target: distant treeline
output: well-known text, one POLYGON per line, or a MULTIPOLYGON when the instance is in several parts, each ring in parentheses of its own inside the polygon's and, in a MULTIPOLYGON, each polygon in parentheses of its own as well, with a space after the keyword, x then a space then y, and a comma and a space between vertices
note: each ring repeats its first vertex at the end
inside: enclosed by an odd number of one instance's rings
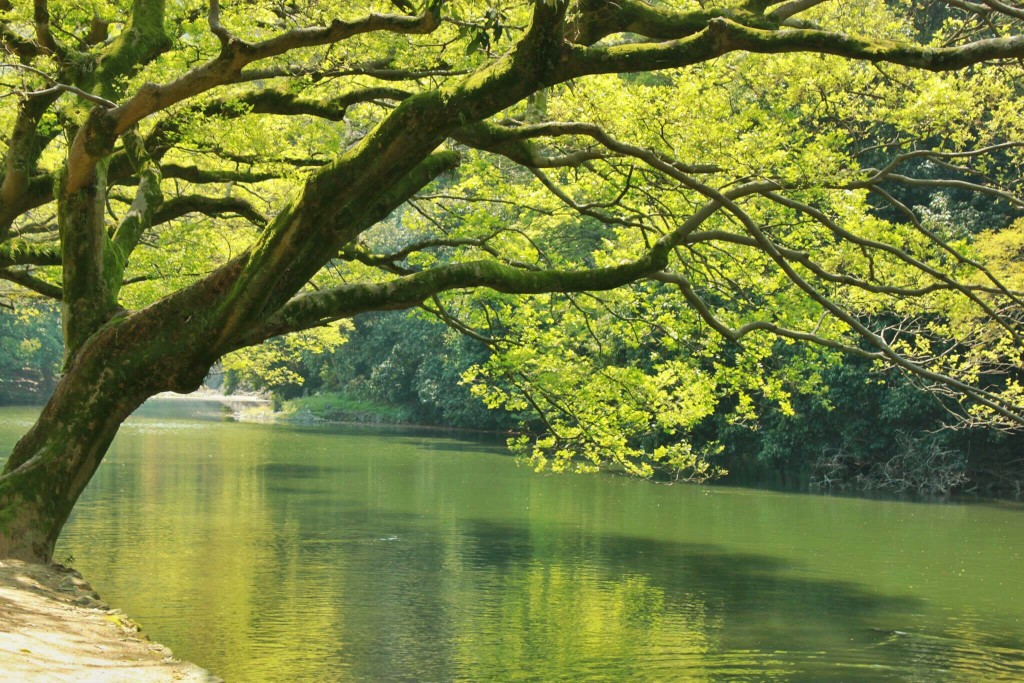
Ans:
MULTIPOLYGON (((731 405, 724 403, 689 436, 695 448, 721 446, 716 462, 730 471, 725 480, 775 484, 793 488, 816 487, 843 490, 877 490, 935 495, 958 491, 1014 495, 1024 483, 1024 435, 1010 435, 987 428, 947 427, 954 419, 939 397, 912 384, 898 371, 879 372, 865 361, 850 357, 822 372, 826 389, 820 394, 793 398, 794 414, 787 414, 767 400, 754 411, 760 416, 755 423, 736 423, 731 405)), ((307 394, 336 393, 352 401, 402 408, 409 422, 465 429, 481 429, 499 432, 541 429, 536 415, 487 409, 459 380, 467 369, 488 359, 486 346, 416 312, 387 312, 358 318, 347 342, 333 353, 306 358, 292 367, 304 380, 286 385, 247 387, 271 391, 284 401, 307 394)), ((228 390, 237 382, 228 376, 228 390)))
POLYGON ((35 403, 46 399, 54 388, 63 355, 63 344, 60 329, 58 305, 40 303, 35 305, 25 304, 13 311, 0 308, 0 403, 35 403))

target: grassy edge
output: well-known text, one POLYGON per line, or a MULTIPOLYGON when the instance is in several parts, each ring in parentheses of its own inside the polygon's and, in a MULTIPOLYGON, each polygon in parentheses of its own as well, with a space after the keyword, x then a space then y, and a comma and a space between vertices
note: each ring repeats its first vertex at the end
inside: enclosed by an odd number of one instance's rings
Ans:
POLYGON ((271 405, 259 405, 245 408, 241 412, 241 419, 247 421, 301 423, 338 422, 381 424, 413 424, 412 412, 407 407, 389 405, 367 400, 357 399, 338 393, 325 393, 284 401, 280 410, 275 412, 271 405))

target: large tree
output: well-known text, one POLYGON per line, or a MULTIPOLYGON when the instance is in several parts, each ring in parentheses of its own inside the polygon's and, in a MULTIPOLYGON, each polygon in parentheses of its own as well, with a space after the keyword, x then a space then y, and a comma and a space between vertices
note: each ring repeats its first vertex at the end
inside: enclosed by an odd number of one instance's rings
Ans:
POLYGON ((994 388, 950 359, 976 354, 998 366, 1019 354, 1019 297, 959 243, 922 220, 893 193, 892 184, 962 189, 1018 205, 1000 169, 1020 157, 1014 142, 1024 8, 1008 1, 949 2, 942 30, 916 28, 911 3, 748 0, 645 2, 590 0, 494 3, 428 1, 421 7, 396 0, 390 10, 373 2, 166 0, 37 0, 31 5, 0 0, 5 147, 0 190, 0 277, 29 292, 61 301, 66 355, 59 385, 34 425, 12 450, 0 481, 0 555, 48 562, 63 525, 122 423, 145 399, 161 391, 194 391, 219 357, 279 335, 313 328, 361 313, 429 304, 454 325, 437 295, 473 287, 511 294, 606 292, 635 284, 632 296, 672 291, 707 329, 735 342, 760 332, 815 343, 888 362, 973 401, 984 417, 1020 424, 1024 411, 1012 381, 994 388), (729 79, 760 85, 762 98, 781 98, 780 81, 815 92, 812 118, 799 96, 775 107, 783 119, 832 122, 829 136, 756 141, 763 124, 751 117, 727 147, 696 122, 704 99, 724 112, 757 109, 758 88, 729 88, 729 79), (770 288, 805 306, 801 315, 775 315, 748 286, 744 317, 735 316, 710 275, 727 282, 712 254, 775 278, 770 288), (930 339, 925 322, 971 330, 976 343, 939 353, 897 340, 898 302, 928 300, 947 313, 918 316, 913 340, 930 339), (509 194, 530 180, 577 218, 548 221, 554 211, 509 194), (907 214, 900 230, 883 221, 864 199, 871 192, 907 214), (800 156, 802 147, 819 150, 802 173, 783 173, 770 157, 800 156), (489 208, 464 235, 448 224, 484 200, 489 208), (908 118, 892 100, 908 93, 935 99, 908 118), (914 179, 903 170, 925 160, 949 176, 914 179), (770 66, 772 56, 794 53, 817 59, 770 66), (975 98, 967 121, 956 118, 964 92, 975 98), (926 82, 917 74, 965 71, 960 77, 926 82), (385 239, 369 239, 369 230, 391 216, 385 239), (853 64, 841 84, 821 75, 853 64), (877 121, 856 107, 878 100, 877 121))

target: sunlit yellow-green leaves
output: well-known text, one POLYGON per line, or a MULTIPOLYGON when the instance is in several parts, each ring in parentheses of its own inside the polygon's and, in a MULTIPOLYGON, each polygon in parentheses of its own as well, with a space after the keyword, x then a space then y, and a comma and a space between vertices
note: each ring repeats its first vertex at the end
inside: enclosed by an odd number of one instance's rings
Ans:
POLYGON ((298 361, 305 354, 313 355, 331 353, 346 341, 345 332, 352 328, 348 320, 341 323, 275 338, 259 346, 248 347, 225 356, 222 360, 222 369, 233 372, 243 385, 269 386, 273 390, 288 386, 302 386, 305 379, 294 369, 298 361))

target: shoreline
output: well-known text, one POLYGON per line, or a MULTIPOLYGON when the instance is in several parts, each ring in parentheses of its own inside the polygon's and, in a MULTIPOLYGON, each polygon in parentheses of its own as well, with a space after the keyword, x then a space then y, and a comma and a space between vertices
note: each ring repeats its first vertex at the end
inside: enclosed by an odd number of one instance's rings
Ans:
POLYGON ((462 433, 479 436, 490 436, 496 438, 512 436, 513 432, 447 426, 434 424, 400 421, 391 421, 373 416, 363 419, 352 418, 346 419, 337 419, 320 417, 307 410, 292 412, 267 412, 259 410, 259 405, 253 400, 254 405, 235 412, 233 417, 237 422, 257 424, 274 424, 296 426, 326 426, 375 427, 399 430, 408 430, 450 433, 462 433))
POLYGON ((189 394, 181 394, 169 391, 156 394, 152 396, 147 400, 196 401, 205 401, 227 403, 250 403, 256 405, 267 404, 271 403, 270 399, 260 395, 252 394, 236 394, 226 395, 211 391, 204 391, 200 390, 189 394))
POLYGON ((160 683, 175 681, 186 683, 223 683, 222 679, 192 663, 178 660, 167 647, 150 641, 138 625, 121 612, 107 605, 77 571, 60 565, 42 565, 13 560, 0 560, 0 659, 0 669, 7 679, 27 683, 35 682, 160 683))

